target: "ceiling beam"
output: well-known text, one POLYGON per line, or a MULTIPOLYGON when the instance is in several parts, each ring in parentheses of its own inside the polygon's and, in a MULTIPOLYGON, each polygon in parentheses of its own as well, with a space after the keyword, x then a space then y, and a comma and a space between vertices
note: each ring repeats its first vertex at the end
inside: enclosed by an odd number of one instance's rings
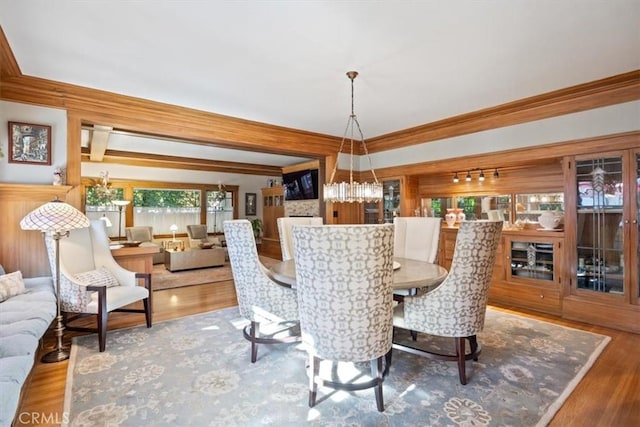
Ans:
POLYGON ((108 126, 94 125, 93 127, 92 134, 89 147, 90 147, 90 161, 102 161, 106 150, 107 149, 108 141, 112 128, 108 126))
MULTIPOLYGON (((166 168, 188 170, 198 170, 202 171, 232 173, 252 175, 277 176, 282 176, 282 168, 274 166, 269 166, 247 163, 231 162, 197 158, 193 158, 121 151, 115 150, 106 150, 104 154, 102 162, 106 163, 148 167, 166 168)), ((90 161, 90 148, 82 148, 82 152, 81 156, 84 163, 90 161)))

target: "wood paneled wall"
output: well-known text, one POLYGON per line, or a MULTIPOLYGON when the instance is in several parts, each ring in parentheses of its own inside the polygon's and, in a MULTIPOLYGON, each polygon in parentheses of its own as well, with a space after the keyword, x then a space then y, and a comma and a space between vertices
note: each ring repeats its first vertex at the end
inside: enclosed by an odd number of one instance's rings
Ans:
POLYGON ((0 262, 6 271, 10 272, 18 270, 22 272, 23 277, 30 277, 43 276, 51 274, 42 233, 30 230, 22 230, 19 225, 23 217, 33 210, 48 202, 57 199, 64 200, 72 186, 27 185, 13 184, 0 184, 0 230, 2 234, 0 241, 0 262))

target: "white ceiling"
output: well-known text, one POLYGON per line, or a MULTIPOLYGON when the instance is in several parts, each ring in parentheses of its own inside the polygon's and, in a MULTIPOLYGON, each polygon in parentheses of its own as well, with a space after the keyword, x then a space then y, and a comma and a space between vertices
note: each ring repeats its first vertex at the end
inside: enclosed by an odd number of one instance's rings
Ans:
POLYGON ((140 0, 136 1, 0 0, 0 22, 23 74, 114 92, 276 125, 341 136, 350 112, 350 84, 345 71, 354 70, 361 72, 355 83, 355 110, 365 136, 369 138, 640 68, 640 0, 534 0, 314 1, 195 1, 140 0))

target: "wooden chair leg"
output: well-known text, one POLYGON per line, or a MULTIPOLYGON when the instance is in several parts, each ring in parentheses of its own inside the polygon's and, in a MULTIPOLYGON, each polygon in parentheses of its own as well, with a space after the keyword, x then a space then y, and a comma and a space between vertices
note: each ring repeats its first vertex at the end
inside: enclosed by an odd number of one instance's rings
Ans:
POLYGON ((318 357, 311 355, 309 355, 309 407, 315 406, 316 399, 317 393, 317 387, 316 378, 319 374, 319 368, 320 362, 318 357))
POLYGON ((465 350, 465 337, 455 337, 456 349, 457 361, 459 373, 459 378, 462 385, 466 385, 467 382, 466 377, 466 373, 465 350))
POLYGON ((143 301, 147 329, 152 327, 152 325, 151 302, 149 298, 145 298, 143 301))
POLYGON ((383 378, 387 376, 389 372, 392 361, 392 350, 391 348, 385 356, 385 365, 383 373, 383 378))
POLYGON ((384 412, 383 391, 383 369, 382 371, 383 363, 383 356, 371 361, 371 371, 372 377, 377 380, 377 384, 375 387, 375 393, 377 408, 379 412, 384 412))
POLYGON ((470 353, 474 355, 473 359, 474 361, 478 361, 478 356, 476 353, 478 349, 478 344, 476 335, 474 335, 467 337, 468 342, 469 340, 470 346, 470 353))
POLYGON ((108 317, 106 297, 106 288, 102 287, 98 293, 98 303, 97 324, 99 344, 99 352, 104 352, 106 348, 106 343, 107 321, 108 317))
POLYGON ((256 338, 258 327, 259 327, 257 322, 253 321, 252 320, 250 328, 251 348, 251 363, 255 363, 257 359, 257 347, 256 338))

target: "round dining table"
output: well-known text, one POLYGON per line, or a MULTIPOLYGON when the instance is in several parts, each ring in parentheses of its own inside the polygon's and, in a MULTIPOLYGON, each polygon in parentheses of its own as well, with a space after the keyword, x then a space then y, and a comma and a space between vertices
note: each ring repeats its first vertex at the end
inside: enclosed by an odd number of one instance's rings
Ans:
MULTIPOLYGON (((441 284, 448 274, 447 270, 443 267, 436 264, 404 258, 394 258, 393 290, 416 290, 419 292, 429 292, 441 284)), ((284 286, 295 288, 296 278, 295 261, 292 259, 273 264, 269 269, 269 275, 275 281, 284 286)))

